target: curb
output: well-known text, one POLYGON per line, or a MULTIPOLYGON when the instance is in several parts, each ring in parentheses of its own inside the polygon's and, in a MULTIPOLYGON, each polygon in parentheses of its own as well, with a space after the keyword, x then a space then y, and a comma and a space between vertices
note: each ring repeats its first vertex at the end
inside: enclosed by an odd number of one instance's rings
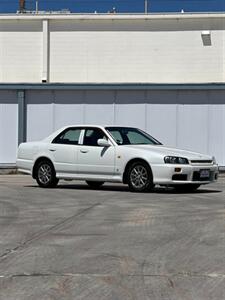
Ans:
POLYGON ((3 167, 0 167, 0 175, 8 175, 12 174, 10 175, 17 174, 18 174, 17 168, 13 167, 8 168, 7 166, 7 168, 3 167))

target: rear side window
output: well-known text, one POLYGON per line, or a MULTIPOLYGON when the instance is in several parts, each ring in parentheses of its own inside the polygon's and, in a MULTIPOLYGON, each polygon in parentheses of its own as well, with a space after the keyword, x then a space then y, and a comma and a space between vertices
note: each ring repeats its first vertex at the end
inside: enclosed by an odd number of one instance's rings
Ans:
POLYGON ((56 137, 52 142, 52 143, 57 144, 65 144, 78 145, 81 129, 75 128, 70 128, 65 130, 56 137))

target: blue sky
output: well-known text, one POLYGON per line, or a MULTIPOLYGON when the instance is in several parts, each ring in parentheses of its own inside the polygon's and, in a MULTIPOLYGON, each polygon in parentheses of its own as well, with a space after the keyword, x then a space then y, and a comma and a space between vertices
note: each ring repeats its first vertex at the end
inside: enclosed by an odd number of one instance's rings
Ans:
MULTIPOLYGON (((125 12, 136 12, 141 13, 144 9, 144 0, 39 0, 39 10, 60 10, 66 8, 70 9, 73 12, 88 12, 88 13, 96 11, 103 13, 110 10, 114 7, 116 7, 117 11, 122 13, 125 12)), ((186 12, 206 12, 225 11, 225 0, 149 0, 150 12, 179 12, 182 8, 186 12)), ((0 0, 0 13, 15 12, 18 10, 18 6, 19 0, 0 0)), ((27 0, 27 9, 34 9, 35 5, 35 0, 27 0)))

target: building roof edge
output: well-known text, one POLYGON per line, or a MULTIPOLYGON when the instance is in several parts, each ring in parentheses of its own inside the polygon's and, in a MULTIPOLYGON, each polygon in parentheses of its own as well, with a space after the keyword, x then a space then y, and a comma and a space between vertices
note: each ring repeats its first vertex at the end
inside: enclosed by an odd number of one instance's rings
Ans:
POLYGON ((60 90, 106 90, 110 89, 125 90, 142 90, 146 89, 159 90, 183 90, 188 89, 197 90, 201 89, 208 90, 225 90, 225 83, 175 83, 131 83, 42 83, 0 83, 0 90, 55 90, 53 89, 60 90))
POLYGON ((0 20, 41 20, 45 19, 54 20, 165 20, 182 19, 180 20, 187 19, 206 19, 225 18, 225 12, 221 12, 217 13, 159 13, 137 14, 118 14, 120 13, 112 14, 107 13, 101 14, 78 14, 74 13, 60 14, 49 13, 41 14, 29 14, 31 13, 23 14, 16 13, 14 14, 0 14, 0 20))

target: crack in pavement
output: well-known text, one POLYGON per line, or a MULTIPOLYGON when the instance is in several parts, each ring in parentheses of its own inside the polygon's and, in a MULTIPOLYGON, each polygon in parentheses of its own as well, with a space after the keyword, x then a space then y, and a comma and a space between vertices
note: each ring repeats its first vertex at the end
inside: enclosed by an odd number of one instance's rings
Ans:
MULTIPOLYGON (((27 277, 75 277, 90 276, 98 278, 99 277, 114 277, 117 275, 115 274, 111 274, 103 273, 105 274, 91 273, 23 273, 19 274, 0 275, 0 278, 6 278, 27 277)), ((124 277, 157 277, 161 278, 182 277, 190 277, 197 278, 195 277, 204 278, 217 278, 221 279, 225 278, 225 274, 217 273, 208 273, 210 274, 205 273, 201 274, 197 273, 185 272, 177 272, 179 273, 163 274, 124 274, 119 276, 124 277)))
POLYGON ((83 215, 94 208, 103 204, 105 201, 101 202, 99 202, 92 205, 69 217, 45 230, 42 230, 36 233, 30 238, 21 243, 15 247, 11 249, 7 249, 4 253, 0 255, 0 263, 6 259, 9 255, 29 244, 34 241, 44 236, 50 232, 54 230, 59 229, 65 225, 66 224, 67 224, 75 218, 79 217, 83 215))

